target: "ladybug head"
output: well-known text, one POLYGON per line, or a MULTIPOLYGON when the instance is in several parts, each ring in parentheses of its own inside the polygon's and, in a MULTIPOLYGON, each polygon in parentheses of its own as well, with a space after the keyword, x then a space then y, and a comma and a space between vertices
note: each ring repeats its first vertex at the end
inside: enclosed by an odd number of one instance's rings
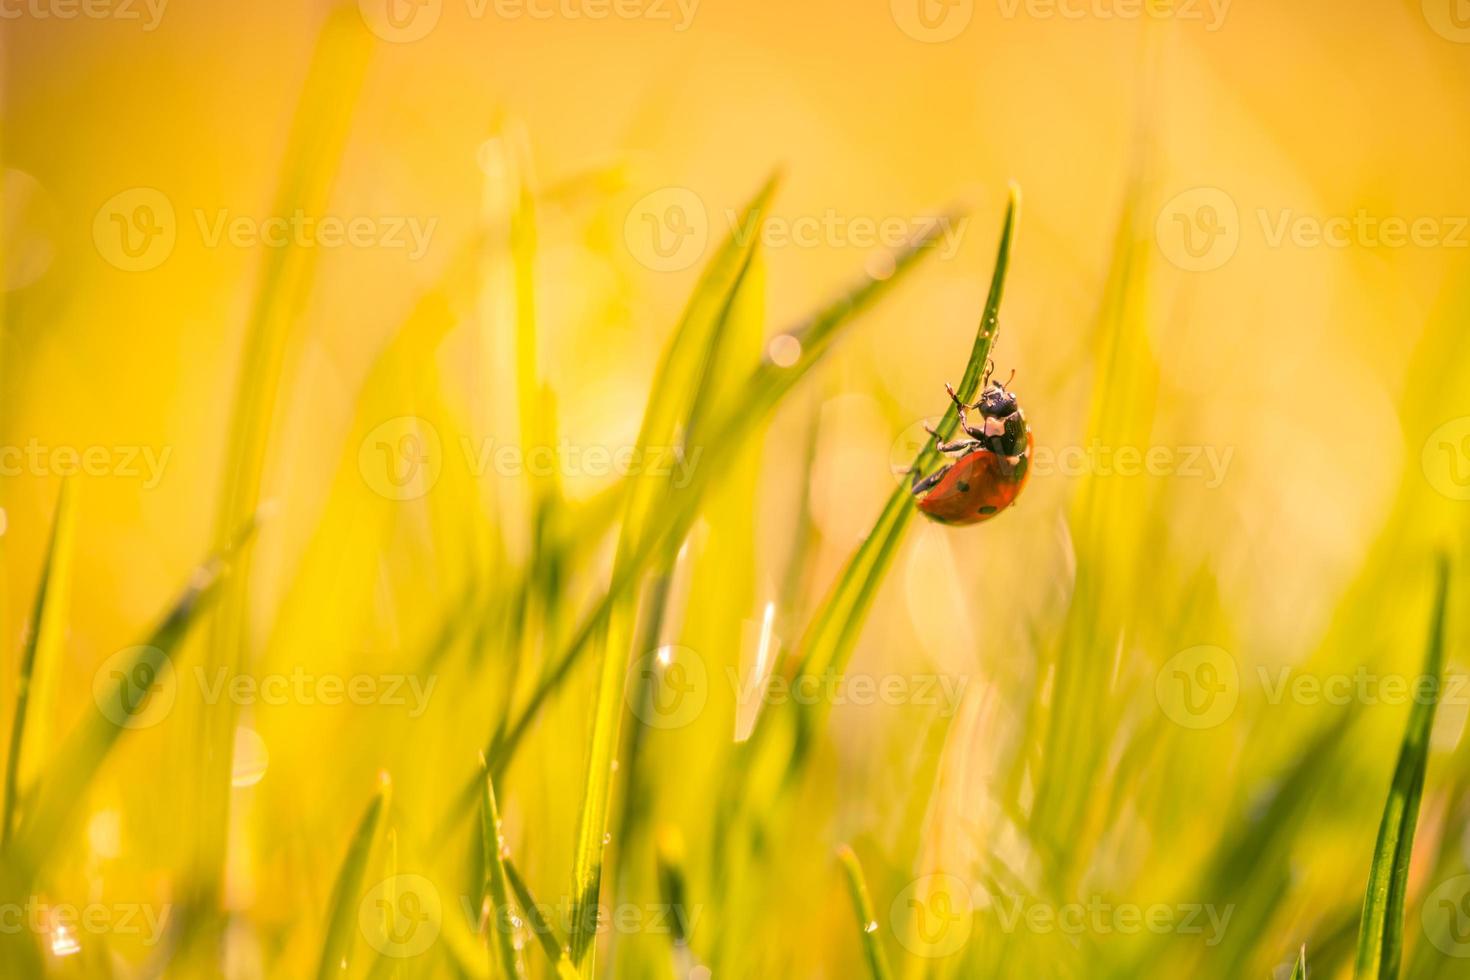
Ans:
POLYGON ((1017 411, 1017 401, 1014 395, 1010 392, 998 381, 993 381, 984 391, 979 400, 978 406, 982 415, 989 418, 1006 418, 1017 411))

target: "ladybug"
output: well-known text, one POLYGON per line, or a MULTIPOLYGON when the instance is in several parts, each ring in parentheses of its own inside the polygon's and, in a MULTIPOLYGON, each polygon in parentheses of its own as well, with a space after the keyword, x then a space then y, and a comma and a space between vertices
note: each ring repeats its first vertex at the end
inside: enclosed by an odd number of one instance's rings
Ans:
POLYGON ((959 410, 960 427, 967 437, 937 444, 938 451, 956 456, 954 460, 923 480, 916 472, 911 488, 920 511, 939 524, 964 525, 986 521, 1015 502, 1027 482, 1034 439, 1014 394, 1000 381, 988 381, 988 370, 984 389, 973 406, 963 403, 949 384, 944 387, 959 410), (971 425, 967 417, 968 410, 977 410, 981 417, 979 425, 971 425))

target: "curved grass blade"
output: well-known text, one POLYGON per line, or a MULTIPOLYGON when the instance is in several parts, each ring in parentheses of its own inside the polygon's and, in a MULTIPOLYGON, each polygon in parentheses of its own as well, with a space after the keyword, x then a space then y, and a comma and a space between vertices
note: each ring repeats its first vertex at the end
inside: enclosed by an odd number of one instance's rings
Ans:
POLYGON ((363 813, 338 873, 331 895, 327 927, 317 974, 318 980, 347 975, 354 925, 357 919, 357 907, 368 860, 384 824, 392 783, 385 777, 363 813))
MULTIPOLYGON (((746 236, 743 240, 732 234, 712 261, 700 283, 656 373, 637 444, 638 459, 662 447, 674 446, 680 428, 689 433, 691 420, 698 419, 710 388, 704 383, 719 356, 735 302, 750 267, 760 235, 746 236)), ((633 641, 638 591, 629 588, 609 606, 587 768, 584 799, 573 866, 573 908, 570 938, 571 957, 585 979, 592 977, 594 966, 593 944, 611 792, 611 772, 618 746, 629 652, 633 641)), ((672 471, 652 468, 635 479, 628 494, 614 571, 636 581, 647 562, 641 557, 648 542, 670 544, 658 527, 657 517, 672 491, 672 471)), ((759 227, 776 184, 773 176, 747 211, 750 222, 740 227, 759 227)))
POLYGON ((545 915, 511 860, 507 858, 503 863, 506 878, 520 906, 527 916, 527 921, 532 931, 559 977, 575 977, 577 973, 566 956, 565 943, 545 915))
POLYGON ((137 651, 125 668, 115 672, 115 682, 109 694, 98 702, 114 706, 106 715, 102 710, 90 711, 72 730, 50 762, 37 787, 35 802, 22 818, 11 849, 6 853, 14 865, 20 865, 23 880, 44 864, 69 827, 70 821, 85 799, 85 791, 128 723, 149 707, 151 687, 209 601, 214 597, 222 580, 228 557, 237 553, 253 530, 252 524, 226 553, 214 556, 197 568, 172 608, 137 651))
POLYGON ((843 868, 858 920, 860 935, 872 980, 890 980, 891 972, 880 939, 871 900, 859 860, 850 846, 842 845, 838 850, 839 861, 843 868))
MULTIPOLYGON (((840 671, 850 655, 867 612, 906 527, 915 512, 907 480, 894 490, 871 532, 846 565, 841 576, 806 632, 797 673, 818 676, 832 670, 840 671)), ((1020 189, 1013 184, 1010 190, 987 300, 970 356, 956 390, 961 400, 972 401, 980 384, 998 329, 998 318, 1020 204, 1020 189)), ((937 427, 938 437, 931 435, 909 469, 908 476, 929 471, 939 460, 938 439, 949 439, 959 422, 958 409, 951 403, 937 427)))
POLYGON ((509 894, 500 827, 500 818, 492 777, 485 769, 481 813, 481 838, 484 860, 483 896, 490 902, 490 913, 487 928, 490 933, 489 944, 494 952, 490 964, 492 978, 496 973, 496 958, 506 980, 517 980, 524 972, 514 940, 515 917, 509 894))
POLYGON ((1447 558, 1441 557, 1438 564, 1437 590, 1423 671, 1428 696, 1415 697, 1378 833, 1362 911, 1355 976, 1359 980, 1395 980, 1399 973, 1402 951, 1405 896, 1414 834, 1426 773, 1431 731, 1439 696, 1445 645, 1445 623, 1450 574, 1447 558))
MULTIPOLYGON (((7 764, 3 809, 0 815, 0 843, 8 843, 15 829, 15 825, 28 714, 38 661, 46 672, 54 670, 63 629, 73 556, 74 502, 73 484, 70 480, 62 482, 47 549, 42 565, 31 618, 27 629, 17 685, 17 697, 7 764)), ((37 739, 43 746, 46 739, 37 739)))
MULTIPOLYGON (((827 671, 841 671, 852 650, 878 588, 915 509, 907 479, 893 491, 871 532, 847 563, 831 591, 813 617, 799 645, 794 675, 822 677, 827 671)), ((796 705, 792 711, 762 711, 748 740, 742 746, 726 789, 715 845, 715 865, 723 875, 743 863, 731 855, 739 851, 743 822, 756 818, 752 800, 766 795, 752 790, 752 784, 763 781, 767 773, 788 781, 801 771, 824 710, 822 698, 813 703, 796 705), (772 739, 778 730, 787 736, 778 744, 772 739)), ((971 401, 979 386, 998 328, 998 317, 1019 211, 1020 189, 1012 183, 1002 226, 991 283, 974 344, 956 392, 962 400, 971 401)), ((909 475, 928 471, 938 459, 937 442, 950 437, 959 423, 959 411, 952 403, 909 469, 909 475)), ((717 952, 714 963, 723 962, 717 952)))
MULTIPOLYGON (((727 451, 742 444, 764 421, 779 402, 814 367, 847 325, 869 308, 926 254, 942 233, 937 223, 895 256, 892 273, 881 278, 866 276, 822 309, 786 333, 799 341, 802 353, 794 365, 780 367, 768 358, 741 385, 742 397, 708 429, 714 434, 705 442, 728 450, 705 458, 675 499, 674 506, 662 512, 662 533, 645 539, 628 568, 614 572, 606 593, 582 621, 558 659, 487 752, 492 772, 501 775, 543 704, 566 680, 594 637, 599 633, 612 603, 633 584, 634 573, 642 571, 665 541, 681 541, 697 515, 699 500, 706 487, 722 476, 733 454, 727 451)), ((461 805, 472 801, 473 782, 461 805)))
MULTIPOLYGON (((219 548, 258 509, 272 424, 286 371, 290 335, 312 290, 319 249, 294 245, 268 250, 248 321, 235 393, 215 528, 219 548)), ((319 214, 326 210, 350 129, 351 117, 371 55, 371 33, 364 30, 359 10, 341 5, 327 15, 295 113, 277 193, 275 214, 319 214)), ((195 720, 197 810, 190 820, 195 832, 190 885, 203 905, 218 906, 226 845, 233 743, 238 712, 229 700, 199 713, 195 720)), ((221 591, 218 613, 211 622, 205 669, 239 674, 243 669, 249 629, 249 556, 221 591)), ((190 923, 209 923, 203 956, 213 955, 222 939, 223 918, 219 916, 190 917, 190 923)))

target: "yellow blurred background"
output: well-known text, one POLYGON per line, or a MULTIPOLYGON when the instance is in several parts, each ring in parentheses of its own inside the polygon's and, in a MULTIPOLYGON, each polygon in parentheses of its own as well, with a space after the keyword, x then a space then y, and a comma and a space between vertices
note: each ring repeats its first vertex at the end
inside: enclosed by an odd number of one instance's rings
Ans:
MULTIPOLYGON (((283 317, 285 342, 259 497, 268 508, 249 562, 244 659, 261 671, 401 670, 477 572, 493 538, 515 564, 534 560, 519 475, 476 474, 446 425, 434 506, 396 507, 359 465, 368 432, 400 415, 462 420, 469 437, 516 441, 514 354, 495 262, 507 158, 536 197, 535 307, 539 371, 556 398, 557 440, 584 449, 633 444, 660 350, 734 214, 775 167, 783 176, 761 252, 767 336, 777 336, 930 221, 954 213, 943 240, 782 405, 740 473, 758 473, 741 633, 724 641, 749 658, 769 602, 778 645, 789 648, 892 492, 919 422, 945 410, 983 306, 1009 180, 1025 201, 993 358, 1024 404, 1040 450, 1031 485, 1012 513, 974 530, 915 525, 894 562, 851 663, 866 673, 939 671, 971 687, 938 756, 921 712, 836 706, 825 733, 820 848, 749 902, 771 916, 727 975, 858 976, 858 944, 827 853, 846 838, 900 883, 994 850, 1018 869, 1043 865, 994 786, 1019 765, 1022 808, 1035 793, 1053 654, 1083 552, 1114 611, 1095 649, 1102 684, 1093 804, 1066 887, 1171 902, 1235 816, 1263 803, 1319 725, 1311 706, 1274 704, 1254 678, 1284 667, 1412 672, 1422 653, 1434 549, 1463 554, 1470 483, 1470 370, 1463 341, 1470 216, 1470 34, 1456 0, 1372 4, 1081 0, 603 0, 364 0, 340 16, 351 54, 326 63, 320 112, 346 127, 334 179, 290 173, 291 146, 331 162, 331 133, 291 134, 328 4, 3 2, 5 273, 0 445, 41 448, 2 476, 5 649, 18 660, 67 457, 98 446, 96 471, 76 477, 76 552, 54 698, 34 720, 43 747, 94 710, 94 673, 147 631, 221 534, 219 504, 247 332, 276 252, 314 266, 283 317), (1225 648, 1241 674, 1233 716, 1204 734, 1161 720, 1154 669, 1198 644, 1225 648), (406 396, 364 417, 362 393, 421 297, 446 283, 454 320, 424 362, 404 366, 406 396), (314 182, 344 241, 317 222, 281 249, 258 240, 295 186, 314 182), (1158 471, 1134 476, 1098 438, 1097 404, 1129 404, 1139 455, 1155 450, 1158 471), (1133 521, 1079 534, 1090 485, 1133 521), (1120 334, 1135 336, 1148 368, 1107 373, 1120 334), (887 849, 918 814, 932 830, 920 855, 887 849), (920 755, 938 772, 933 802, 907 799, 920 755), (810 521, 812 547, 798 576, 787 566, 810 521)), ((391 771, 404 855, 433 841, 440 802, 469 777, 506 694, 504 650, 438 674, 430 727, 374 707, 251 706, 237 738, 225 888, 230 953, 169 975, 307 976, 315 966, 332 879, 379 770, 391 771)), ((1264 975, 1356 911, 1405 711, 1371 704, 1347 736, 1356 768, 1335 768, 1279 882, 1243 891, 1282 902, 1234 960, 1180 943, 1167 976, 1264 975)), ((98 776, 47 893, 182 903, 188 876, 190 715, 183 710, 121 742, 98 776)), ((522 751, 501 792, 508 835, 537 891, 561 895, 571 862, 595 679, 583 670, 522 751)), ((979 959, 998 975, 1125 976, 1138 950, 1097 937, 979 959)), ((1441 710, 1423 854, 1454 834, 1464 704, 1441 710)), ((563 587, 561 637, 605 581, 611 548, 598 543, 563 587)), ((594 502, 617 480, 606 466, 561 463, 557 474, 570 507, 594 502)), ((156 952, 121 941, 111 969, 142 977, 156 952)), ((393 963, 426 976, 469 971, 462 957, 393 963)), ((975 975, 919 958, 898 975, 975 975)), ((1454 975, 1452 959, 1414 962, 1417 976, 1454 975)), ((0 704, 14 705, 16 671, 0 669, 0 704)), ((880 910, 901 889, 873 881, 880 910)), ((671 975, 627 964, 617 975, 671 975)))

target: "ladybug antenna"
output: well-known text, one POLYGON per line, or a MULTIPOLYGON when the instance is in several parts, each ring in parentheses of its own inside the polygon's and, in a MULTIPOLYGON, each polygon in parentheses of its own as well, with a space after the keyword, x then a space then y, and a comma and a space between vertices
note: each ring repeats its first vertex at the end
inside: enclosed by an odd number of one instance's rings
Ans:
POLYGON ((991 378, 995 365, 993 358, 987 360, 987 364, 981 384, 982 387, 988 384, 991 378))
POLYGON ((1006 389, 1014 378, 1016 372, 1014 368, 1013 368, 1006 382, 1003 383, 998 381, 994 382, 996 386, 1004 390, 1006 389))

